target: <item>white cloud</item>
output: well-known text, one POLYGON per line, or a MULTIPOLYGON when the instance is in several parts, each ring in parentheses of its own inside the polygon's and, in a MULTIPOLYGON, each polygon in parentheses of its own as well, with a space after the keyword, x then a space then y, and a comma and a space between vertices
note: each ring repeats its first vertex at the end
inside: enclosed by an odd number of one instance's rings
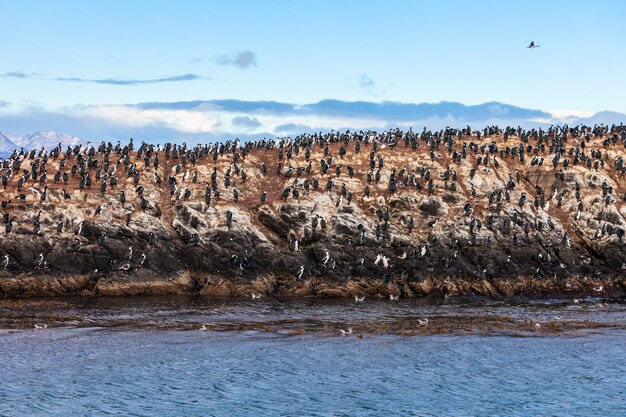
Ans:
POLYGON ((247 69, 254 66, 257 66, 257 60, 256 55, 253 51, 245 50, 229 55, 222 55, 216 58, 215 61, 218 65, 228 65, 237 67, 241 69, 247 69))
MULTIPOLYGON (((397 103, 322 102, 300 107, 283 103, 267 103, 267 107, 275 110, 266 110, 264 102, 192 103, 185 107, 185 103, 146 103, 135 105, 89 105, 68 107, 51 110, 34 105, 18 108, 14 105, 0 109, 0 130, 20 134, 31 133, 36 130, 53 130, 89 139, 141 137, 147 140, 192 140, 203 141, 235 136, 251 138, 290 135, 314 131, 387 129, 396 128, 420 130, 424 127, 435 129, 470 125, 473 129, 488 125, 534 127, 565 123, 576 124, 581 120, 576 118, 590 113, 565 110, 530 115, 542 118, 531 118, 525 109, 509 110, 506 104, 488 103, 487 110, 476 116, 476 109, 466 113, 466 107, 456 103, 441 103, 430 112, 397 103)), ((605 114, 602 120, 607 121, 626 119, 626 114, 605 114)), ((587 124, 599 119, 597 114, 590 119, 581 119, 587 124)))
POLYGON ((596 113, 592 111, 568 110, 549 110, 548 113, 550 113, 556 121, 561 122, 570 122, 576 119, 581 118, 585 118, 590 117, 596 113))
POLYGON ((203 111, 189 110, 149 109, 140 109, 133 106, 100 106, 88 107, 78 113, 90 118, 103 120, 109 123, 132 128, 155 127, 163 127, 189 133, 213 133, 217 132, 220 124, 220 120, 217 114, 203 111))

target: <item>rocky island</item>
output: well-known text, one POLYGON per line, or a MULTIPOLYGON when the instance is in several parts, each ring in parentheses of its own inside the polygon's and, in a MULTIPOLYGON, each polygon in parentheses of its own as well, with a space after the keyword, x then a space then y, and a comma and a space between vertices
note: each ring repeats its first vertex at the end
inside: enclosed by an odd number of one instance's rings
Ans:
POLYGON ((16 151, 0 163, 3 229, 0 233, 0 297, 84 295, 194 294, 216 296, 418 297, 426 295, 547 296, 621 296, 626 290, 626 252, 624 243, 626 127, 600 125, 527 130, 520 128, 491 126, 477 130, 466 128, 435 131, 337 132, 241 143, 237 139, 209 145, 112 143, 16 151))

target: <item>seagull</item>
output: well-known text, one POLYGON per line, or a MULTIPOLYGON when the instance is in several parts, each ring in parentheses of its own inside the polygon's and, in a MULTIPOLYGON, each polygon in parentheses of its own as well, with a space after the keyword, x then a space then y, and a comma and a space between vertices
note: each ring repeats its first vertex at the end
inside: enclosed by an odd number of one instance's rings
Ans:
POLYGON ((561 321, 562 319, 563 318, 559 315, 556 315, 555 318, 556 321, 561 321))
POLYGON ((365 298, 365 296, 358 297, 360 296, 355 295, 355 302, 363 302, 365 298))
POLYGON ((429 324, 429 320, 426 318, 424 319, 418 319, 418 323, 421 325, 427 325, 429 324))
POLYGON ((47 324, 43 323, 38 323, 34 325, 35 329, 43 329, 47 328, 47 324))
POLYGON ((198 330, 204 331, 208 330, 208 326, 207 328, 206 324, 202 324, 201 328, 198 330))
POLYGON ((261 294, 253 293, 251 295, 251 299, 253 300, 261 298, 262 295, 261 294))
POLYGON ((539 45, 537 45, 533 42, 535 41, 531 41, 531 42, 527 48, 532 49, 539 47, 539 45))
POLYGON ((540 328, 541 326, 541 324, 537 322, 538 323, 536 323, 533 325, 537 328, 540 328))
POLYGON ((347 330, 341 329, 340 330, 341 335, 343 336, 350 335, 352 334, 353 330, 350 326, 347 330))
POLYGON ((391 294, 390 293, 389 298, 392 301, 398 300, 399 299, 399 295, 395 295, 391 294))

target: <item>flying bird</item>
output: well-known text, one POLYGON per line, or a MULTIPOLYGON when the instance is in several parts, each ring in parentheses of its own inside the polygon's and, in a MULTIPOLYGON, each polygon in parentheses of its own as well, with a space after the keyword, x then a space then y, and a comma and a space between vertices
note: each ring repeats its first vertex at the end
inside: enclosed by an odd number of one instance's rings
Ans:
POLYGON ((535 41, 531 41, 531 42, 527 48, 532 49, 539 47, 539 45, 537 45, 533 42, 535 41))

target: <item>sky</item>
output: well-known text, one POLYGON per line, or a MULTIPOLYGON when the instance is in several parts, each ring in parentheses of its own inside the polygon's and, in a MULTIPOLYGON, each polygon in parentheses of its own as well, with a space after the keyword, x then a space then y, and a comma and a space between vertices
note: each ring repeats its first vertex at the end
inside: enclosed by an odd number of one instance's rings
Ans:
MULTIPOLYGON (((63 129, 65 133, 90 136, 132 136, 135 131, 146 136, 292 133, 283 126, 306 129, 386 127, 400 121, 389 115, 351 113, 351 117, 297 111, 301 107, 325 101, 410 104, 452 102, 472 106, 495 102, 548 113, 523 119, 529 122, 542 123, 569 120, 567 116, 588 117, 599 111, 626 112, 624 73, 626 56, 621 52, 626 36, 616 19, 626 14, 626 2, 620 1, 281 1, 105 1, 25 1, 0 3, 0 48, 0 130, 22 135, 36 130, 63 129), (263 103, 269 101, 290 105, 288 112, 265 109, 263 103), (216 102, 230 99, 248 104, 226 110, 216 102), (176 107, 179 102, 196 102, 197 106, 176 107), (541 47, 533 49, 525 48, 532 39, 541 47)), ((400 122, 405 125, 463 123, 469 119, 462 114, 441 114, 441 110, 400 122)), ((519 121, 515 113, 488 115, 474 122, 519 121)))

